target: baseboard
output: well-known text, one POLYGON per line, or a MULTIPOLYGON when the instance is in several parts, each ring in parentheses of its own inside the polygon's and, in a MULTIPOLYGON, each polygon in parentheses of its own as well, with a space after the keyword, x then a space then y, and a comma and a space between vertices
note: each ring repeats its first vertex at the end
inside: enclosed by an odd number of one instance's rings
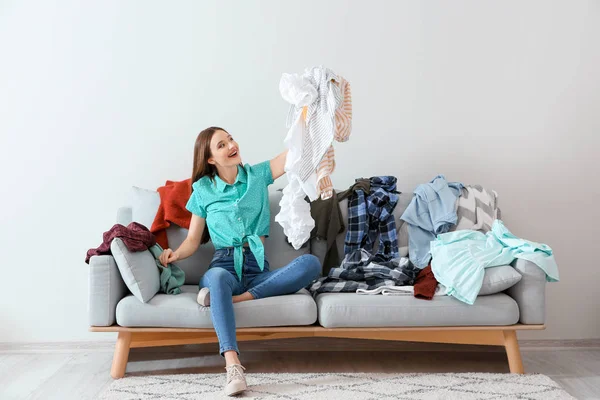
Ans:
MULTIPOLYGON (((313 351, 432 351, 459 351, 463 352, 480 351, 484 352, 495 351, 505 351, 501 346, 487 346, 405 342, 353 339, 325 338, 317 337, 315 338, 305 338, 270 340, 247 342, 239 343, 240 351, 305 351, 309 349, 313 351)), ((13 353, 29 354, 34 353, 53 353, 114 352, 115 340, 103 340, 101 341, 45 342, 30 342, 0 343, 0 354, 13 353)), ((519 344, 522 351, 584 349, 600 349, 600 339, 585 339, 583 340, 520 340, 519 344)), ((132 349, 131 352, 139 352, 206 353, 214 353, 217 347, 216 343, 195 345, 171 346, 151 348, 132 349)))
POLYGON ((550 339, 546 340, 519 340, 519 344, 522 349, 533 350, 538 349, 543 350, 550 349, 570 349, 574 348, 581 349, 600 349, 600 339, 581 339, 559 340, 553 340, 550 339))

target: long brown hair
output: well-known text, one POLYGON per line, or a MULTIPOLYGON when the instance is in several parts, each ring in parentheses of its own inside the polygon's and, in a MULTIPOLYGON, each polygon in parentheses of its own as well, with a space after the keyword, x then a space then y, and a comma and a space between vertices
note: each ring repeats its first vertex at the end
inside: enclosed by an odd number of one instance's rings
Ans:
POLYGON ((217 169, 215 165, 208 163, 208 160, 211 156, 210 144, 214 133, 220 130, 226 132, 228 132, 222 128, 213 126, 205 129, 199 133, 195 142, 193 161, 193 168, 191 182, 192 184, 204 176, 209 176, 212 182, 217 174, 217 169))
MULTIPOLYGON (((205 176, 210 176, 211 181, 215 182, 215 177, 217 174, 217 168, 215 165, 208 163, 208 159, 212 156, 210 145, 213 135, 219 130, 228 133, 226 130, 220 127, 213 126, 203 130, 199 133, 195 142, 194 150, 192 175, 190 184, 192 184, 198 180, 205 176)), ((206 225, 201 240, 201 244, 207 243, 210 239, 209 231, 206 225)))
MULTIPOLYGON (((221 128, 213 126, 203 130, 198 135, 194 145, 193 166, 191 181, 191 185, 203 177, 208 175, 213 183, 217 172, 217 170, 215 165, 208 163, 208 160, 211 156, 210 144, 213 136, 216 131, 220 130, 228 132, 221 128)), ((209 229, 206 224, 201 239, 201 244, 207 243, 210 239, 209 229)))

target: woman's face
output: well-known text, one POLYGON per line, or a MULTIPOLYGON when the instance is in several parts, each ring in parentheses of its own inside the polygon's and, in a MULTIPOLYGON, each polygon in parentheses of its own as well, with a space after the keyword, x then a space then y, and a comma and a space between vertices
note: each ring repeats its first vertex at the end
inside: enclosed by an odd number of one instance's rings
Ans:
POLYGON ((230 134, 222 130, 218 130, 213 134, 210 145, 211 156, 208 160, 209 163, 219 166, 224 167, 236 165, 241 162, 241 157, 239 152, 239 148, 237 143, 230 134))

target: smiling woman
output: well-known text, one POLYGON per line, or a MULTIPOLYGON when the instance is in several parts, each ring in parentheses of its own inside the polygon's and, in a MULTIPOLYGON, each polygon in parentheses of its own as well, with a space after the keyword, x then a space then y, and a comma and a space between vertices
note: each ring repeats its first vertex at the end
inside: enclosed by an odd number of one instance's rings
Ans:
POLYGON ((192 179, 192 184, 204 176, 209 176, 213 182, 217 171, 217 165, 220 165, 223 169, 222 179, 226 180, 231 179, 231 167, 237 164, 242 165, 238 144, 228 132, 222 128, 216 127, 209 127, 199 134, 194 147, 194 155, 192 179), (210 143, 214 143, 212 150, 210 143))
POLYGON ((268 297, 294 293, 310 284, 321 273, 321 263, 315 255, 307 254, 298 257, 285 266, 272 272, 264 252, 264 239, 269 236, 270 212, 268 186, 284 173, 287 150, 272 159, 253 165, 242 163, 239 146, 230 133, 219 127, 211 127, 202 131, 197 137, 194 149, 194 164, 192 178, 192 194, 186 206, 192 215, 188 236, 177 250, 166 249, 160 257, 162 265, 186 258, 195 253, 200 244, 212 240, 216 250, 208 270, 201 279, 197 301, 201 306, 210 307, 211 316, 220 344, 220 354, 225 357, 227 373, 226 393, 230 395, 242 392, 247 388, 242 366, 239 359, 233 303, 268 297))

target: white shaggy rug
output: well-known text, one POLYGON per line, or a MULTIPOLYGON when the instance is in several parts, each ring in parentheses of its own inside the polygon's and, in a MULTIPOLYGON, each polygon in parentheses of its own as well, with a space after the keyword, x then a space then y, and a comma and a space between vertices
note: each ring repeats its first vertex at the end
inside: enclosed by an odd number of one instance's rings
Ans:
MULTIPOLYGON (((475 373, 420 374, 349 373, 249 373, 246 376, 249 389, 236 398, 272 400, 278 399, 297 400, 315 400, 319 399, 336 400, 439 399, 445 400, 498 399, 546 400, 557 399, 575 399, 547 376, 537 374, 533 375, 475 373)), ((108 400, 159 399, 164 400, 187 399, 227 399, 223 392, 225 374, 213 374, 152 375, 136 377, 127 377, 114 381, 108 389, 101 395, 100 399, 108 400)))

